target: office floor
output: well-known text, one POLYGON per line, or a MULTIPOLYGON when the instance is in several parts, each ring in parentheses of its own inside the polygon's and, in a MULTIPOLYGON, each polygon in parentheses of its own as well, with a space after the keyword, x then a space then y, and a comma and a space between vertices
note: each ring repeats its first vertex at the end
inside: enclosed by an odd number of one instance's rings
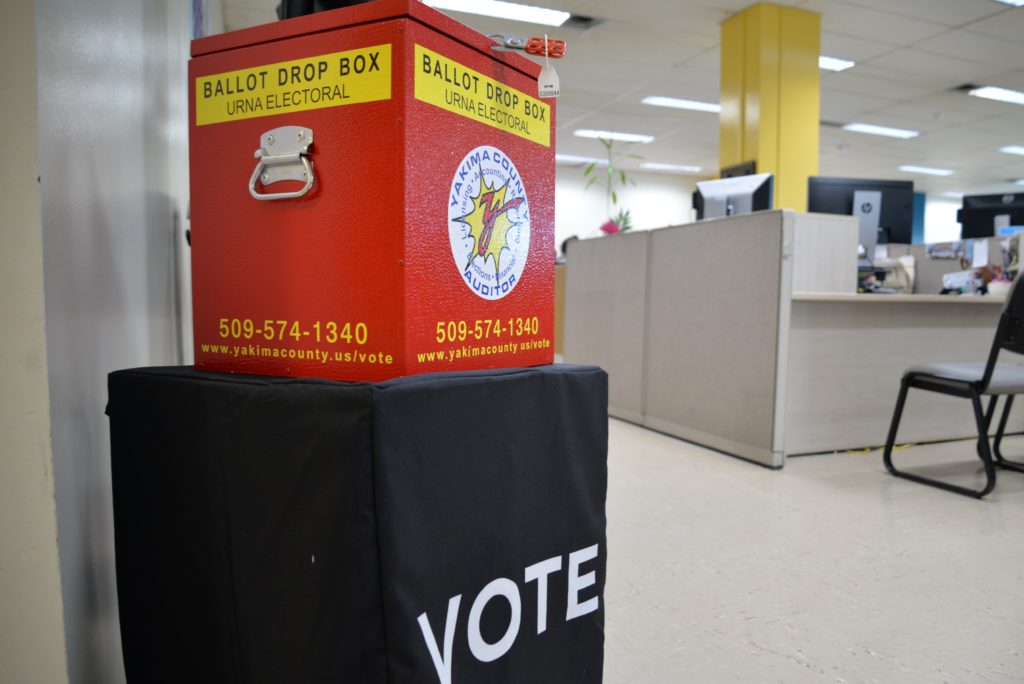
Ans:
MULTIPOLYGON (((880 453, 792 457, 782 471, 772 471, 613 419, 610 425, 608 520, 609 565, 606 592, 606 683, 617 684, 849 682, 853 683, 1024 682, 1024 474, 1001 472, 995 491, 982 502, 894 478, 884 472, 880 453)), ((911 448, 897 456, 926 465, 929 473, 974 478, 973 444, 962 442, 911 448)), ((1024 440, 1008 441, 1006 454, 1024 453, 1024 440)))

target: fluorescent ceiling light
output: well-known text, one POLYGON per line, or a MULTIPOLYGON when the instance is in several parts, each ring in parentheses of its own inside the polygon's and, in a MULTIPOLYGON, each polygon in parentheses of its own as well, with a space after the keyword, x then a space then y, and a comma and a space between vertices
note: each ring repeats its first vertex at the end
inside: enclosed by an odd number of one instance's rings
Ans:
POLYGON ((1015 183, 1015 184, 1024 186, 1024 179, 1019 179, 1013 182, 1015 183))
POLYGON ((600 165, 607 165, 608 161, 604 159, 582 156, 563 154, 556 154, 556 162, 566 164, 587 164, 594 163, 600 165))
POLYGON ((498 0, 423 0, 425 4, 440 10, 448 10, 551 26, 560 26, 572 15, 568 12, 498 0))
POLYGON ((721 104, 682 99, 660 96, 650 96, 643 98, 642 103, 648 105, 706 112, 720 113, 721 109, 721 104))
POLYGON ((949 176, 954 174, 952 170, 912 165, 902 165, 898 167, 901 172, 940 176, 949 176))
POLYGON ((584 129, 580 129, 573 133, 578 137, 611 140, 621 142, 644 143, 649 143, 655 140, 653 136, 637 134, 608 131, 584 129))
POLYGON ((995 0, 998 2, 1016 7, 1024 6, 1024 0, 995 0))
MULTIPOLYGON (((1009 154, 1020 155, 1024 155, 1024 146, 1011 145, 1002 147, 999 151, 1003 153, 1009 154)), ((1021 1, 1024 2, 1024 0, 1021 1)))
POLYGON ((990 86, 985 86, 968 91, 969 95, 982 98, 1020 105, 1024 105, 1024 92, 996 87, 990 86))
POLYGON ((911 130, 894 128, 861 123, 851 123, 843 126, 842 129, 853 132, 904 139, 910 139, 918 136, 920 132, 911 130))
POLYGON ((855 66, 855 62, 838 58, 821 55, 818 62, 820 69, 836 72, 840 72, 855 66))
POLYGON ((942 196, 954 199, 962 199, 964 196, 964 192, 948 191, 942 193, 942 196))
POLYGON ((703 167, 688 165, 684 165, 660 163, 642 163, 641 168, 650 170, 689 173, 700 173, 703 167))

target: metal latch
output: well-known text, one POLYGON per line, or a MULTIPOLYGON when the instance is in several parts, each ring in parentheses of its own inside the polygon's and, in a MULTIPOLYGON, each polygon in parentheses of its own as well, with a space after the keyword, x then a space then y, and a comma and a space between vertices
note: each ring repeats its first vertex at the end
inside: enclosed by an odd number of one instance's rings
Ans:
POLYGON ((313 142, 313 130, 298 126, 284 126, 263 133, 260 138, 260 148, 255 151, 254 155, 258 162, 249 182, 249 195, 258 200, 272 200, 298 198, 307 194, 314 185, 315 177, 312 162, 309 158, 309 149, 313 142), (281 181, 299 181, 305 183, 301 189, 287 192, 263 193, 257 189, 257 183, 265 187, 281 181))
POLYGON ((488 35, 496 43, 491 46, 493 50, 498 52, 521 51, 534 56, 545 57, 560 59, 565 56, 566 44, 564 40, 556 39, 550 39, 546 36, 542 37, 531 37, 527 39, 514 35, 502 33, 488 35))
POLYGON ((491 46, 493 50, 501 52, 512 51, 521 51, 525 49, 526 44, 526 40, 520 37, 509 34, 498 33, 487 36, 498 43, 491 46))

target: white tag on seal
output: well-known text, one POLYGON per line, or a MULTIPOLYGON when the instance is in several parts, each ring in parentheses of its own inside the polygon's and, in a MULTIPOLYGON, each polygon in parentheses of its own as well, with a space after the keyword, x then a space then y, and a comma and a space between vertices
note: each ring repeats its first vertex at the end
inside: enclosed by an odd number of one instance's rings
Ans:
POLYGON ((542 68, 538 78, 539 97, 544 98, 558 98, 560 93, 559 86, 559 78, 553 67, 547 65, 542 68))
POLYGON ((545 34, 545 63, 538 77, 538 89, 539 97, 544 98, 558 98, 560 93, 559 82, 559 78, 547 55, 548 47, 548 36, 545 34))

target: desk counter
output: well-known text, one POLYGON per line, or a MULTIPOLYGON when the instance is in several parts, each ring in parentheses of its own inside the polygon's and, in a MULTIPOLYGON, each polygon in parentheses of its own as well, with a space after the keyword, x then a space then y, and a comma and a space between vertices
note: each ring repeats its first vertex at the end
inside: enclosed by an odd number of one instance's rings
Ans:
MULTIPOLYGON (((788 341, 787 385, 784 430, 784 449, 787 455, 879 446, 884 443, 903 372, 912 365, 948 361, 984 361, 990 349, 1004 297, 990 296, 888 295, 820 293, 796 293, 792 299, 788 341)), ((915 392, 909 398, 899 436, 901 442, 930 441, 970 436, 975 428, 969 402, 933 393, 915 392)))
POLYGON ((792 301, 817 302, 859 303, 870 304, 975 304, 986 305, 997 304, 1002 305, 1005 301, 1005 297, 998 295, 987 296, 975 295, 934 295, 912 294, 896 294, 888 295, 882 294, 799 292, 793 292, 792 301))

